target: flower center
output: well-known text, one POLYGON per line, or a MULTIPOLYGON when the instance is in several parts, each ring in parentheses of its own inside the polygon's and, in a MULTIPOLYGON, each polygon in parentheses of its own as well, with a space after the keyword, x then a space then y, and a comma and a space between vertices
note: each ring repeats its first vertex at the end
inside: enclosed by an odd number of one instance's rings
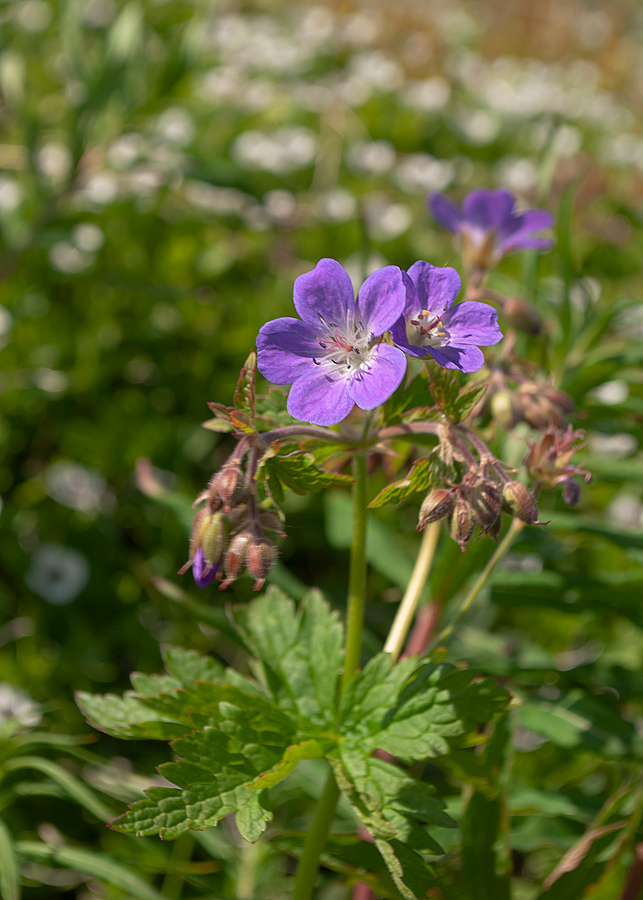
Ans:
POLYGON ((342 327, 334 323, 328 322, 320 315, 320 333, 317 337, 317 341, 323 352, 314 362, 318 365, 324 364, 328 367, 336 368, 342 375, 348 375, 370 362, 372 347, 373 334, 366 331, 363 321, 355 322, 349 317, 342 327))
POLYGON ((428 310, 421 310, 419 314, 406 322, 407 338, 410 344, 417 346, 439 346, 443 344, 448 336, 441 323, 441 316, 436 316, 428 310))

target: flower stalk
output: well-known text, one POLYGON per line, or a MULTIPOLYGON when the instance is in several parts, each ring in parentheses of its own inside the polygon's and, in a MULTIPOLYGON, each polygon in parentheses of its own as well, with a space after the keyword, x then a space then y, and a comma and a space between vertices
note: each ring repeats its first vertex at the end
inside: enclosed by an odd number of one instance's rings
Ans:
MULTIPOLYGON (((353 458, 353 472, 355 480, 353 487, 353 534, 349 570, 347 624, 344 669, 340 687, 340 695, 344 693, 359 666, 366 595, 366 534, 367 512, 367 466, 366 453, 360 453, 353 458)), ((331 827, 340 793, 333 774, 330 773, 298 866, 292 900, 308 900, 312 897, 321 854, 331 827)))

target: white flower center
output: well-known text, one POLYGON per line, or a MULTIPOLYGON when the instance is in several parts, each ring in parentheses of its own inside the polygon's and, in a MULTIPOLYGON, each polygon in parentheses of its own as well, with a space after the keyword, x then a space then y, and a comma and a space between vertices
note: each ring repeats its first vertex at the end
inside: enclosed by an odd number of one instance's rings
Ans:
POLYGON ((430 310, 422 310, 412 318, 406 320, 406 326, 407 338, 410 344, 416 346, 440 346, 444 344, 448 336, 442 325, 440 316, 434 315, 430 310))
POLYGON ((317 340, 322 351, 319 358, 314 360, 316 364, 325 366, 330 376, 332 370, 337 372, 341 376, 347 376, 370 364, 373 353, 373 343, 374 335, 366 330, 364 323, 360 321, 356 322, 350 314, 341 326, 335 323, 328 322, 320 315, 320 328, 317 340))

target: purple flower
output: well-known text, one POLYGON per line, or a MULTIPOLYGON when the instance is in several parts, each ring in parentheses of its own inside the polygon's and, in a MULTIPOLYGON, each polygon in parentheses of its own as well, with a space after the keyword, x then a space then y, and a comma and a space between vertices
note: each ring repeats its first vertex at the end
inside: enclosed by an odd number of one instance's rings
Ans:
POLYGON ((193 577, 197 587, 204 588, 214 580, 220 565, 218 564, 208 568, 205 563, 203 550, 200 546, 196 551, 192 566, 193 577))
POLYGON ((391 328, 391 336, 396 346, 413 356, 423 357, 429 354, 442 366, 466 372, 476 372, 484 363, 484 356, 478 345, 487 346, 495 344, 503 337, 498 325, 496 311, 489 305, 475 301, 467 301, 451 306, 461 288, 461 280, 456 270, 450 267, 436 267, 419 260, 405 273, 406 301, 403 314, 391 328))
POLYGON ((294 287, 294 305, 301 319, 281 318, 269 322, 261 328, 257 338, 258 370, 270 381, 277 384, 292 384, 287 405, 290 414, 300 420, 324 426, 336 424, 348 416, 355 403, 363 410, 373 409, 388 399, 401 383, 406 367, 406 359, 402 351, 378 340, 398 319, 404 309, 405 291, 402 270, 395 266, 385 267, 370 275, 361 287, 356 302, 350 277, 339 263, 331 259, 321 259, 314 270, 297 278, 294 287))
POLYGON ((444 227, 461 236, 464 252, 468 263, 486 268, 496 263, 506 254, 522 250, 533 249, 547 250, 553 246, 552 239, 534 236, 539 232, 554 225, 553 216, 546 210, 530 210, 520 213, 515 212, 515 198, 506 188, 494 191, 478 189, 468 194, 463 203, 462 212, 448 197, 434 192, 429 199, 429 209, 437 221, 444 227))

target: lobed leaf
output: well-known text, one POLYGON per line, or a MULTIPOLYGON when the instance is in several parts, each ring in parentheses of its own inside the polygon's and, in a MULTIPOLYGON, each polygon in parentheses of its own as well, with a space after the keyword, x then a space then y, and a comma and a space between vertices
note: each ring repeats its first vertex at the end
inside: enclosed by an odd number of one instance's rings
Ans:
MULTIPOLYGON (((234 394, 233 398, 233 402, 235 410, 240 413, 244 420, 251 424, 254 431, 255 423, 255 383, 256 363, 257 359, 255 350, 253 349, 248 356, 241 370, 234 394)), ((231 420, 235 425, 233 415, 231 414, 231 420)))

